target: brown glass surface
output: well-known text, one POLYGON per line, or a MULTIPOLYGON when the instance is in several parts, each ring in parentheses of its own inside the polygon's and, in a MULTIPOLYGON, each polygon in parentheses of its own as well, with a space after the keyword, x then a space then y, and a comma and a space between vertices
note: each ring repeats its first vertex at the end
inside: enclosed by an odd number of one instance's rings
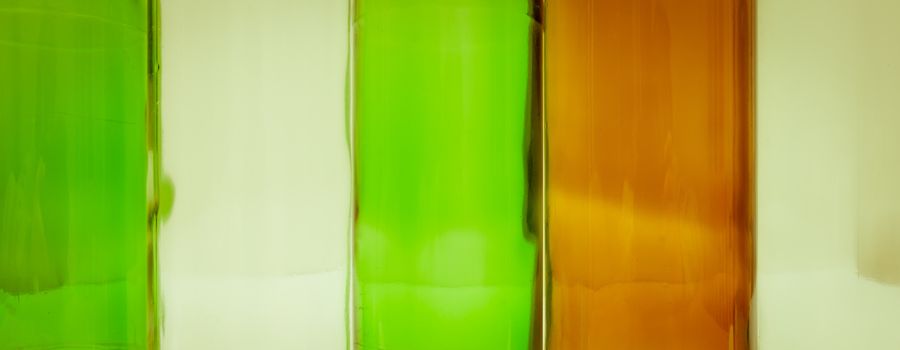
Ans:
POLYGON ((550 299, 548 332, 550 349, 622 349, 653 350, 678 349, 747 349, 753 270, 754 144, 753 107, 753 0, 551 0, 546 3, 546 81, 548 150, 550 299))

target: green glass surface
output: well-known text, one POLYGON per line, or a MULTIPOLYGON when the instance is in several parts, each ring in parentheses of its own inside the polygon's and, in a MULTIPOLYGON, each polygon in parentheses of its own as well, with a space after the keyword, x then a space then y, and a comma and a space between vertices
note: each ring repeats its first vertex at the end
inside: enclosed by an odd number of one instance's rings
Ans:
POLYGON ((540 139, 539 56, 541 28, 530 0, 358 0, 355 8, 353 50, 353 129, 356 213, 354 231, 355 285, 354 292, 355 348, 396 350, 447 349, 485 350, 527 349, 537 344, 540 327, 536 300, 539 223, 541 177, 540 162, 540 139))
POLYGON ((151 32, 155 18, 148 0, 1 0, 0 5, 0 349, 156 349, 155 282, 155 199, 156 127, 156 92, 155 40, 151 32))

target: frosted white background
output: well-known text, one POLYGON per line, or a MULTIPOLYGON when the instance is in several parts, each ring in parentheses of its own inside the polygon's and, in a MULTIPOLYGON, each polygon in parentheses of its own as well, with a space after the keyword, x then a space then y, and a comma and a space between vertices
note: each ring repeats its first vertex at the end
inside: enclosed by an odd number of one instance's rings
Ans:
POLYGON ((900 275, 900 44, 900 3, 895 0, 758 0, 758 219, 757 350, 793 350, 900 349, 900 283, 891 283, 887 278, 900 275), (881 259, 878 268, 865 270, 866 259, 881 259))
POLYGON ((164 349, 306 349, 325 350, 346 348, 345 308, 350 212, 350 161, 345 129, 344 95, 347 60, 348 3, 340 0, 162 0, 162 145, 163 171, 171 177, 176 191, 172 214, 161 226, 160 251, 164 349))
MULTIPOLYGON (((344 92, 347 46, 347 2, 336 0, 162 0, 163 97, 163 168, 174 179, 176 198, 171 216, 162 226, 160 245, 164 318, 163 349, 342 349, 346 346, 344 308, 350 202, 349 160, 345 135, 344 92)), ((900 57, 900 2, 893 0, 758 0, 758 223, 757 348, 763 350, 900 349, 900 285, 886 281, 900 273, 890 262, 900 259, 900 57), (860 269, 870 256, 886 256, 877 269, 860 269)))

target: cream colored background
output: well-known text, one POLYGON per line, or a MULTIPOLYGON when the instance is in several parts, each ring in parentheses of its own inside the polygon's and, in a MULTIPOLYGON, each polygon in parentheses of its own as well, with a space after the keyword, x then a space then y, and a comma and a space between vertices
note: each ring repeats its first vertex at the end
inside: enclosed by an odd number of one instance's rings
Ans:
MULTIPOLYGON (((344 128, 344 74, 346 65, 347 3, 339 0, 163 0, 163 166, 176 185, 173 215, 163 224, 160 245, 165 326, 163 344, 164 349, 336 349, 345 347, 344 306, 349 214, 349 164, 344 128)), ((900 286, 883 282, 896 272, 889 264, 899 258, 900 172, 900 2, 892 0, 759 0, 758 19, 758 182, 759 214, 758 229, 759 282, 756 295, 758 348, 763 350, 900 349, 900 286), (886 256, 887 266, 861 276, 866 256, 886 256)))
POLYGON ((160 246, 162 299, 164 315, 163 348, 192 350, 215 349, 341 349, 346 348, 344 306, 350 212, 349 154, 345 132, 344 91, 347 56, 347 2, 333 0, 162 0, 162 139, 163 169, 174 181, 175 197, 172 215, 162 224, 160 246))
POLYGON ((900 285, 885 283, 885 277, 900 275, 900 177, 900 20, 900 2, 893 0, 758 0, 758 223, 757 348, 763 350, 900 349, 900 285), (872 256, 878 256, 882 264, 874 270, 864 268, 872 256))

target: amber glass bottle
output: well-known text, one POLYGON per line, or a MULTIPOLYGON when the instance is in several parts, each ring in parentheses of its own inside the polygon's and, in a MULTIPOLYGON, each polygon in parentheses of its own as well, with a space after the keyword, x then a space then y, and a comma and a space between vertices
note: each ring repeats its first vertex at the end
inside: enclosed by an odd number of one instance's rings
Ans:
POLYGON ((753 276, 754 170, 753 82, 754 0, 553 0, 546 3, 546 79, 548 158, 548 249, 550 265, 548 335, 549 349, 687 349, 704 350, 747 349, 753 276))

